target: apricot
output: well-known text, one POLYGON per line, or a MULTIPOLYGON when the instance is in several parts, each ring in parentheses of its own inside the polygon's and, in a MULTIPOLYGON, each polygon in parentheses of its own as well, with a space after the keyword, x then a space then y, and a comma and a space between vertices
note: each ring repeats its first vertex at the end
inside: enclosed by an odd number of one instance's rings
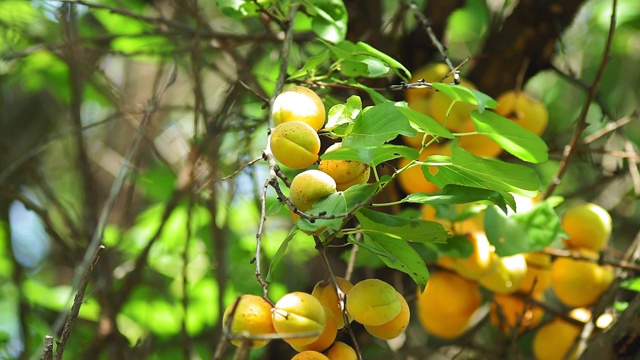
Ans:
MULTIPOLYGON (((568 306, 575 307, 589 306, 595 303, 598 299, 609 287, 614 279, 614 275, 613 268, 608 265, 599 265, 593 262, 569 258, 557 258, 551 266, 551 286, 557 298, 564 304, 568 306)), ((586 249, 581 249, 580 253, 585 256, 595 259, 598 257, 597 253, 586 249)))
MULTIPOLYGON (((338 329, 344 328, 344 319, 335 285, 329 280, 323 280, 315 284, 311 294, 319 300, 321 304, 329 309, 336 319, 338 329)), ((344 294, 348 294, 353 286, 351 282, 341 277, 334 277, 340 289, 344 294)), ((352 318, 349 314, 348 318, 350 322, 352 318)))
POLYGON ((295 347, 309 344, 315 341, 320 337, 324 330, 326 322, 326 316, 324 308, 320 302, 310 294, 299 292, 293 292, 285 295, 276 303, 272 312, 272 319, 274 328, 277 334, 283 336, 283 340, 295 347), (308 336, 294 337, 299 334, 309 334, 308 336))
MULTIPOLYGON (((565 359, 574 342, 581 332, 581 327, 558 317, 540 327, 534 336, 532 346, 533 354, 537 360, 560 360, 565 359)), ((575 352, 567 358, 574 359, 575 357, 575 352)))
POLYGON ((527 271, 523 280, 519 287, 519 291, 523 293, 540 293, 546 290, 551 284, 551 259, 549 255, 538 252, 524 253, 527 264, 527 271))
MULTIPOLYGON (((445 77, 450 71, 450 69, 446 63, 431 63, 415 71, 410 80, 411 83, 419 81, 421 79, 431 83, 441 81, 447 83, 453 82, 453 76, 445 77)), ((405 94, 405 98, 410 107, 415 100, 422 99, 429 99, 436 91, 431 88, 414 88, 406 90, 405 94)))
POLYGON ((291 360, 329 360, 329 358, 320 352, 314 351, 308 350, 310 351, 304 351, 299 353, 294 356, 291 360))
MULTIPOLYGON (((417 165, 407 169, 399 173, 397 177, 398 182, 403 191, 409 194, 417 192, 430 193, 440 190, 437 186, 426 179, 422 170, 422 166, 417 165)), ((428 157, 432 155, 451 155, 451 147, 450 142, 442 145, 436 144, 432 144, 426 148, 421 152, 418 161, 424 161, 428 157)), ((404 158, 400 158, 398 164, 398 168, 402 168, 409 164, 411 160, 404 158)))
MULTIPOLYGON (((504 333, 508 334, 518 325, 517 332, 521 333, 528 329, 536 327, 540 322, 544 314, 544 310, 530 301, 525 301, 525 299, 509 294, 494 294, 493 301, 490 306, 490 319, 494 326, 501 328, 504 333)), ((533 298, 538 301, 543 302, 545 296, 541 293, 533 294, 533 298)))
POLYGON ((274 101, 272 109, 274 124, 276 126, 285 122, 300 121, 310 125, 316 132, 324 126, 326 115, 324 104, 318 95, 313 91, 304 87, 296 86, 278 95, 274 101))
POLYGON ((336 319, 332 313, 330 309, 323 305, 325 311, 326 319, 325 325, 322 333, 319 338, 312 343, 300 346, 293 346, 294 349, 300 352, 309 350, 321 352, 325 350, 331 346, 335 340, 337 335, 337 324, 336 319))
POLYGON ((293 121, 280 124, 273 129, 269 141, 271 151, 276 159, 285 166, 296 169, 304 168, 312 165, 318 160, 318 156, 320 149, 320 140, 316 131, 307 124, 297 121, 293 121))
POLYGON ((478 280, 484 276, 496 266, 495 257, 492 256, 493 248, 489 242, 484 232, 478 232, 469 233, 464 237, 473 245, 473 252, 466 258, 452 258, 453 269, 459 274, 464 277, 471 280, 478 280))
POLYGON ((435 336, 446 339, 453 339, 463 334, 467 329, 472 316, 482 303, 482 296, 478 284, 453 273, 444 271, 431 274, 424 291, 418 294, 416 303, 419 320, 424 329, 435 336))
POLYGON ((357 360, 358 356, 353 348, 345 343, 340 341, 336 341, 329 349, 326 354, 329 360, 357 360))
POLYGON ((310 169, 298 174, 293 178, 290 188, 290 198, 292 203, 301 211, 306 211, 312 208, 315 203, 320 199, 336 192, 336 184, 334 179, 329 175, 319 170, 310 169))
MULTIPOLYGON (((335 180, 337 189, 339 191, 343 191, 352 186, 358 184, 363 184, 368 182, 370 174, 370 166, 362 162, 349 160, 321 160, 318 169, 330 175, 335 180)), ((337 150, 342 147, 342 143, 335 143, 326 149, 325 153, 337 150)))
POLYGON ((527 270, 527 265, 526 260, 523 254, 518 254, 506 257, 502 257, 498 256, 494 253, 491 255, 496 257, 496 265, 486 275, 479 279, 479 283, 487 289, 499 294, 506 294, 516 292, 524 280, 527 270))
MULTIPOLYGON (((464 127, 467 123, 472 123, 471 115, 471 111, 477 108, 477 105, 475 105, 459 101, 455 102, 447 95, 441 92, 436 92, 431 96, 427 115, 428 114, 448 129, 454 132, 461 132, 464 127)), ((460 85, 471 89, 475 89, 475 86, 469 82, 463 79, 461 79, 460 85)))
POLYGON ((403 304, 400 313, 393 319, 381 325, 373 326, 366 325, 364 326, 367 332, 376 337, 385 340, 390 340, 399 336, 405 329, 408 325, 410 320, 410 309, 408 304, 404 297, 399 293, 397 293, 398 300, 403 304))
POLYGON ((548 113, 545 105, 523 93, 518 91, 510 90, 498 96, 496 100, 499 103, 495 110, 498 114, 508 118, 524 128, 538 135, 543 133, 548 123, 548 113))
MULTIPOLYGON (((256 335, 267 335, 276 333, 271 316, 272 305, 263 298, 255 295, 246 294, 240 297, 237 304, 233 303, 227 307, 223 315, 223 324, 226 324, 229 317, 235 306, 235 311, 230 326, 230 332, 234 335, 241 335, 249 338, 256 335)), ((265 346, 270 340, 251 340, 250 348, 259 348, 265 346)), ((242 340, 236 339, 230 341, 237 346, 242 346, 242 340)))
POLYGON ((347 296, 346 309, 353 319, 364 325, 370 325, 372 326, 381 325, 392 320, 401 312, 402 304, 398 298, 396 290, 389 284, 379 279, 366 279, 355 284, 347 296))
MULTIPOLYGON (((493 140, 487 136, 482 134, 476 134, 472 135, 458 136, 458 146, 463 149, 472 154, 479 157, 494 158, 501 154, 503 150, 501 146, 493 140)), ((464 123, 459 132, 464 133, 476 132, 477 130, 474 123, 472 121, 464 123)))
POLYGON ((612 220, 610 215, 607 210, 593 203, 586 203, 581 205, 575 206, 567 210, 562 217, 562 226, 569 236, 564 242, 566 247, 571 248, 584 248, 596 251, 601 250, 606 244, 610 237, 612 229, 612 220))

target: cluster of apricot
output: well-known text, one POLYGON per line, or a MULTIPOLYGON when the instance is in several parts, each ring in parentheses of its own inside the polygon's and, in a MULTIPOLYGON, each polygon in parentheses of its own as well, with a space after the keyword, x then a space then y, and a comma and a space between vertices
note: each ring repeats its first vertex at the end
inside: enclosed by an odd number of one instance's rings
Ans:
MULTIPOLYGON (((501 154, 503 150, 498 144, 486 135, 476 133, 477 130, 471 117, 471 113, 477 106, 459 101, 455 102, 447 95, 430 88, 416 88, 407 90, 405 97, 409 107, 427 115, 439 122, 452 132, 457 133, 457 145, 474 155, 482 157, 493 158, 501 154)), ((523 92, 511 90, 504 93, 497 97, 497 104, 496 113, 509 119, 537 135, 541 135, 548 123, 548 113, 545 106, 523 92)), ((421 167, 410 167, 398 175, 398 180, 401 187, 406 193, 421 192, 432 192, 438 190, 436 186, 424 178, 421 167)), ((411 82, 422 80, 430 83, 441 82, 450 83, 454 81, 452 76, 447 77, 450 70, 446 63, 428 64, 414 73, 411 82)), ((451 155, 451 142, 431 144, 422 151, 418 160, 423 161, 428 157, 434 155, 451 155)), ((424 144, 430 140, 423 132, 413 137, 403 137, 404 142, 408 145, 421 150, 424 144)), ((465 79, 460 79, 460 85, 472 89, 476 89, 475 85, 465 79)), ((399 162, 399 167, 402 168, 409 164, 410 160, 403 157, 399 162)))
MULTIPOLYGON (((302 169, 310 167, 318 162, 321 146, 320 139, 318 133, 323 127, 325 123, 326 112, 322 101, 316 93, 307 88, 297 86, 283 92, 276 97, 272 109, 274 125, 269 138, 269 147, 274 157, 280 164, 293 169, 302 169)), ((304 212, 310 209, 316 201, 337 191, 343 191, 353 185, 366 183, 369 179, 370 173, 370 167, 363 162, 344 160, 321 160, 317 168, 304 171, 295 176, 290 186, 290 199, 297 209, 304 212)), ((326 149, 326 153, 342 148, 342 143, 338 142, 326 149)))
MULTIPOLYGON (((481 214, 453 225, 436 217, 435 209, 429 205, 423 205, 423 219, 441 222, 454 234, 464 234, 465 239, 471 243, 473 250, 467 258, 459 258, 443 255, 435 263, 447 270, 432 273, 424 292, 418 295, 417 306, 419 321, 428 332, 440 338, 453 339, 465 333, 473 322, 473 316, 483 303, 481 287, 491 293, 489 316, 492 324, 507 334, 519 333, 536 328, 532 346, 533 353, 537 359, 563 359, 582 330, 580 325, 590 320, 591 314, 588 307, 594 304, 610 286, 614 278, 612 266, 597 264, 598 252, 606 245, 611 233, 611 217, 605 209, 590 202, 569 208, 562 217, 562 226, 569 237, 563 241, 565 247, 575 253, 576 257, 559 257, 552 261, 551 256, 542 252, 534 252, 504 257, 495 254, 494 248, 488 241, 482 227, 481 214), (541 325, 545 310, 539 305, 545 302, 545 294, 552 294, 563 304, 571 309, 566 317, 555 317, 541 325)), ((611 315, 605 314, 596 321, 597 328, 606 327, 612 320, 611 315)))
POLYGON ((341 293, 346 295, 346 305, 340 298, 333 281, 324 280, 317 283, 311 294, 300 292, 292 292, 285 295, 273 305, 262 297, 251 295, 243 295, 226 309, 222 322, 227 326, 232 337, 232 343, 240 347, 244 341, 253 349, 266 345, 271 337, 280 337, 299 352, 292 360, 321 360, 326 359, 345 360, 358 359, 355 350, 344 342, 336 341, 338 330, 345 326, 345 322, 357 321, 364 325, 366 330, 372 335, 382 339, 392 339, 400 335, 408 325, 410 317, 409 307, 403 296, 387 283, 377 279, 367 279, 354 284, 343 278, 335 277, 336 282, 341 293))

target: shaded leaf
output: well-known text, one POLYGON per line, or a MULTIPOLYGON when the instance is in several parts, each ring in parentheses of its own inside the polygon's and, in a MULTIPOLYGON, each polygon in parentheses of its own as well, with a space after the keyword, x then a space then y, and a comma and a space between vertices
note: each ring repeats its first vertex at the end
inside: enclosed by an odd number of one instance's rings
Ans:
POLYGON ((326 153, 321 156, 321 159, 350 160, 360 161, 372 166, 376 166, 384 162, 397 158, 404 157, 413 160, 418 158, 418 151, 411 147, 399 145, 384 144, 380 146, 366 147, 343 147, 337 150, 326 153))
POLYGON ((410 108, 409 108, 404 101, 401 106, 397 106, 398 110, 404 114, 408 118, 410 122, 416 125, 420 131, 433 136, 439 136, 444 138, 453 139, 455 136, 447 129, 441 124, 434 119, 427 115, 410 108))
POLYGON ((437 90, 445 94, 455 101, 459 101, 472 104, 478 106, 478 110, 481 114, 486 107, 493 108, 497 107, 497 102, 487 95, 479 91, 470 89, 461 85, 453 85, 441 83, 432 83, 433 87, 437 90))
POLYGON ((329 55, 329 51, 325 51, 317 55, 310 57, 305 63, 303 67, 295 72, 289 76, 289 80, 294 79, 306 77, 309 73, 313 74, 317 68, 321 65, 328 59, 329 55))
POLYGON ((358 42, 357 45, 360 50, 369 54, 377 58, 382 60, 392 68, 397 75, 401 78, 406 81, 411 77, 409 70, 404 67, 401 63, 390 56, 386 54, 366 43, 362 42, 358 42))
POLYGON ((392 215, 367 209, 361 209, 355 214, 361 225, 362 230, 365 234, 376 233, 384 234, 408 241, 426 243, 444 243, 447 239, 447 232, 441 224, 420 219, 415 219, 392 215))
POLYGON ((280 261, 281 261, 285 254, 289 244, 299 230, 300 230, 295 224, 290 230, 278 249, 275 254, 271 261, 269 269, 267 275, 265 279, 266 282, 270 282, 272 281, 271 277, 273 272, 278 265, 280 261))
POLYGON ((406 196, 402 201, 404 202, 426 204, 458 204, 482 201, 486 200, 491 202, 507 213, 507 206, 503 195, 499 192, 482 188, 451 184, 448 184, 441 190, 434 193, 413 193, 406 196))

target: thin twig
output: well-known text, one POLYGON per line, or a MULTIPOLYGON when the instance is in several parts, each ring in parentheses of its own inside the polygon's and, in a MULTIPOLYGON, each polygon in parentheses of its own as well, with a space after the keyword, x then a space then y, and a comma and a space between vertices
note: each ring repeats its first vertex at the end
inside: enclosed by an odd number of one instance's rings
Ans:
POLYGON ((617 0, 612 0, 612 11, 609 32, 607 38, 603 56, 595 78, 589 89, 587 98, 577 121, 574 133, 568 145, 565 146, 562 158, 557 171, 544 194, 544 199, 552 195, 557 186, 561 183, 562 178, 567 170, 570 159, 577 149, 581 137, 587 126, 587 117, 591 103, 596 95, 599 84, 610 58, 610 54, 616 23, 616 18, 617 0))
POLYGON ((640 115, 640 109, 637 109, 630 115, 622 118, 614 122, 609 122, 606 126, 584 138, 584 143, 589 144, 594 141, 607 134, 610 133, 627 124, 640 115))
POLYGON ((43 353, 41 357, 41 360, 53 360, 53 337, 49 335, 45 336, 43 353))

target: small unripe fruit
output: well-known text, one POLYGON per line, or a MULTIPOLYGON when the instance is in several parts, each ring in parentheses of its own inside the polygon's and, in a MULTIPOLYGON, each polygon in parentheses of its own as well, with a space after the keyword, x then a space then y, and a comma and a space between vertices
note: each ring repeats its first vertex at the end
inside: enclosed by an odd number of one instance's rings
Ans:
POLYGON ((402 304, 402 307, 400 313, 390 321, 381 325, 375 326, 364 325, 367 332, 374 336, 384 340, 390 340, 395 338, 402 334, 409 323, 410 319, 410 310, 407 302, 403 296, 399 293, 397 293, 397 297, 402 304))
POLYGON ((321 171, 311 169, 313 170, 307 170, 295 176, 291 184, 290 191, 290 198, 292 203, 301 211, 306 211, 312 208, 315 203, 320 199, 336 192, 336 184, 332 177, 321 171))
POLYGON ((273 106, 273 119, 276 126, 282 123, 293 121, 300 121, 309 125, 316 131, 320 130, 324 125, 326 114, 323 103, 319 96, 313 91, 304 87, 296 86, 278 95, 275 100, 273 106))
MULTIPOLYGON (((344 320, 337 292, 335 286, 332 281, 326 280, 322 280, 315 285, 311 294, 315 297, 332 312, 337 322, 338 329, 344 328, 344 320)), ((348 294, 353 286, 351 282, 341 277, 334 277, 340 289, 344 294, 348 294)), ((348 316, 349 320, 352 320, 351 316, 348 316)))
POLYGON ((402 302, 398 299, 396 290, 389 284, 378 279, 367 279, 357 283, 350 291, 347 300, 346 307, 349 314, 357 321, 364 325, 370 325, 372 326, 381 325, 395 318, 400 312, 402 308, 402 302))
POLYGON ((275 305, 272 314, 273 325, 277 333, 283 336, 283 340, 294 346, 302 346, 313 342, 317 340, 323 332, 326 321, 326 316, 324 308, 316 298, 309 294, 301 292, 294 292, 284 295, 275 305), (292 335, 307 334, 307 333, 316 334, 303 337, 292 337, 292 335))
POLYGON ((320 149, 320 140, 316 131, 307 124, 297 121, 292 121, 281 124, 275 127, 272 131, 270 138, 270 149, 276 159, 285 166, 296 169, 304 168, 312 165, 318 160, 318 156, 320 149))
MULTIPOLYGON (((243 335, 250 337, 253 335, 264 335, 275 334, 275 330, 272 321, 271 315, 272 305, 263 298, 255 295, 246 294, 240 297, 233 313, 233 318, 230 327, 230 332, 235 335, 243 335)), ((223 324, 226 324, 229 317, 234 308, 235 302, 227 307, 223 315, 223 324)), ((267 344, 270 340, 251 340, 251 348, 258 348, 267 344)), ((237 346, 242 346, 242 340, 234 339, 230 341, 237 346)))
POLYGON ((601 250, 607 243, 611 234, 612 228, 612 220, 610 214, 603 208, 595 204, 587 203, 568 209, 564 214, 562 220, 562 226, 569 236, 565 241, 565 245, 569 248, 584 248, 596 251, 601 250))
MULTIPOLYGON (((337 189, 338 191, 342 191, 356 184, 364 184, 369 180, 370 172, 370 166, 362 162, 349 160, 321 160, 318 169, 328 174, 336 181, 337 189)), ((327 148, 326 153, 342 148, 342 143, 336 143, 327 148)))

